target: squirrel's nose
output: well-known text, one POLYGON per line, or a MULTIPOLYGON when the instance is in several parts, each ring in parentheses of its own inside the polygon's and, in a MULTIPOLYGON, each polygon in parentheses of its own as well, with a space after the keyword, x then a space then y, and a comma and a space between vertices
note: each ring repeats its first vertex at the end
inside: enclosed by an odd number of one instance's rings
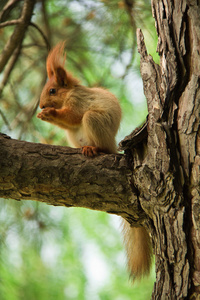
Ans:
POLYGON ((45 105, 40 105, 42 104, 39 105, 41 109, 44 109, 45 107, 45 105))

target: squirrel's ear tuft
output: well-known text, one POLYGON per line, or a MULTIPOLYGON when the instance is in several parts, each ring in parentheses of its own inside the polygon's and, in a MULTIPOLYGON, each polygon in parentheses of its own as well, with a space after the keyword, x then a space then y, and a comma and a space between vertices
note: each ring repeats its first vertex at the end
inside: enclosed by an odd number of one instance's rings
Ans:
POLYGON ((63 86, 67 86, 67 74, 64 68, 60 67, 59 67, 55 69, 55 79, 58 84, 58 85, 63 86))
MULTIPOLYGON (((66 77, 66 73, 64 69, 65 62, 66 58, 66 54, 64 54, 65 42, 60 42, 52 49, 48 55, 46 63, 47 72, 48 78, 52 78, 50 77, 54 76, 56 77, 56 74, 62 73, 61 74, 65 73, 65 77, 66 77), (62 71, 59 70, 62 69, 62 71)), ((63 77, 62 75, 61 77, 63 77)))

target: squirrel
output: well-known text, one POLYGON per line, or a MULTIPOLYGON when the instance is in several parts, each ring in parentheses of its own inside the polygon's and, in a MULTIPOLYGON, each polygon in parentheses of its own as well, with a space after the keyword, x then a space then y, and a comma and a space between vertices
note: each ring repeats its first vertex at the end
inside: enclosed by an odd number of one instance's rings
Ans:
MULTIPOLYGON (((48 79, 42 91, 39 105, 42 110, 37 116, 41 120, 49 122, 58 126, 66 130, 68 139, 74 147, 81 147, 83 155, 90 157, 94 157, 101 152, 106 153, 117 153, 117 148, 115 138, 117 132, 119 128, 121 117, 121 109, 118 100, 112 93, 105 89, 98 87, 89 88, 80 84, 76 78, 64 68, 66 58, 66 54, 64 54, 65 42, 60 42, 50 52, 47 57, 46 66, 48 79)), ((131 227, 127 221, 123 220, 123 224, 124 240, 127 251, 128 262, 128 266, 130 273, 133 278, 139 278, 145 274, 149 273, 151 265, 151 248, 149 236, 144 227, 131 227)))

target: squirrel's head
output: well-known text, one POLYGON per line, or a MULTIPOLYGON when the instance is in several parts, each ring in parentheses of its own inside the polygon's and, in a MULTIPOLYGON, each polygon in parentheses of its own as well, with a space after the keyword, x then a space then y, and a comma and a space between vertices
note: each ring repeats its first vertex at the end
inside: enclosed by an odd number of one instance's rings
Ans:
POLYGON ((43 89, 40 99, 40 103, 39 105, 41 109, 48 107, 53 107, 57 109, 62 107, 67 94, 77 85, 79 84, 79 81, 73 77, 70 73, 66 71, 64 67, 66 58, 66 54, 64 52, 65 42, 61 42, 54 47, 50 52, 47 58, 46 64, 47 74, 49 79, 43 89))

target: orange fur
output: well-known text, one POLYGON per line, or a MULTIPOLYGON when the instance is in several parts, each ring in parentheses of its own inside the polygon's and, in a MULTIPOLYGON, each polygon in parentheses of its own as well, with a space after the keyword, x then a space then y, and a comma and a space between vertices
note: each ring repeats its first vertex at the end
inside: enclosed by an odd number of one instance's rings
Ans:
MULTIPOLYGON (((102 88, 90 88, 80 85, 78 80, 75 78, 64 68, 66 56, 64 50, 65 43, 59 43, 49 54, 47 60, 47 72, 49 79, 43 89, 40 99, 40 108, 43 110, 36 116, 42 120, 49 122, 65 129, 67 133, 68 139, 74 147, 82 147, 82 153, 86 156, 96 156, 99 152, 112 153, 117 153, 115 137, 120 125, 121 115, 121 109, 118 101, 114 95, 108 91, 102 88)), ((151 260, 151 250, 148 235, 144 228, 130 228, 129 224, 124 221, 124 232, 126 248, 127 248, 129 269, 132 275, 139 277, 149 271, 151 260)))
POLYGON ((145 228, 143 227, 130 227, 129 223, 123 219, 122 222, 122 227, 124 238, 124 243, 126 247, 127 254, 128 266, 130 273, 130 275, 134 278, 140 278, 145 275, 149 274, 152 262, 152 251, 150 238, 145 228))
POLYGON ((71 75, 64 67, 66 56, 64 53, 64 47, 65 43, 60 43, 51 50, 47 58, 47 72, 49 79, 43 89, 40 99, 40 107, 43 111, 37 116, 44 121, 50 122, 67 130, 68 138, 75 147, 91 146, 97 148, 96 151, 87 151, 83 149, 83 154, 88 155, 96 154, 100 151, 104 151, 107 153, 112 153, 117 152, 117 149, 115 141, 115 136, 119 127, 121 116, 121 110, 118 101, 115 96, 105 89, 99 88, 88 88, 80 85, 78 80, 71 75), (53 108, 58 111, 56 113, 51 109, 46 108, 53 108), (51 94, 52 88, 55 92, 51 94))
POLYGON ((54 76, 56 68, 62 67, 63 69, 65 64, 66 58, 66 54, 64 54, 65 42, 60 42, 62 43, 57 44, 50 52, 47 58, 46 65, 47 73, 49 78, 52 78, 50 77, 54 76))
POLYGON ((54 81, 57 77, 57 73, 59 69, 64 71, 63 72, 65 73, 67 81, 66 83, 71 87, 79 83, 79 80, 78 80, 72 76, 68 71, 66 74, 66 71, 64 69, 66 58, 66 53, 64 53, 65 43, 66 42, 60 42, 51 50, 47 58, 46 64, 47 74, 49 79, 52 79, 50 78, 54 77, 54 81))

